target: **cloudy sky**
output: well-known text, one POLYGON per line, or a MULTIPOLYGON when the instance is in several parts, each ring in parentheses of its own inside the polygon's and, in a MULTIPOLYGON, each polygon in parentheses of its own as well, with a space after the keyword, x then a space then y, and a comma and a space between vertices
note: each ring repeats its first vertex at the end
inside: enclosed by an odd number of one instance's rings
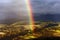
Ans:
POLYGON ((32 3, 34 13, 45 13, 49 12, 60 13, 60 0, 31 0, 31 5, 32 3))
POLYGON ((60 0, 30 0, 32 7, 33 12, 32 10, 33 14, 34 12, 34 20, 40 21, 38 20, 49 21, 60 21, 60 0))
POLYGON ((27 14, 27 9, 26 5, 25 0, 0 0, 0 23, 5 23, 3 22, 9 23, 7 22, 12 22, 20 20, 25 21, 29 21, 28 12, 27 14))

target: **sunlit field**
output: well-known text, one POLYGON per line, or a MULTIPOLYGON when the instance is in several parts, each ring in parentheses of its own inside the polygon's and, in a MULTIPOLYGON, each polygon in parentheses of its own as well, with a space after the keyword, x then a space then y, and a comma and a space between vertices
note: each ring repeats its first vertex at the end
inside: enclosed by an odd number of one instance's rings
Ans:
MULTIPOLYGON (((34 30, 31 30, 31 25, 29 24, 30 25, 19 23, 21 22, 16 22, 14 23, 7 25, 9 24, 0 24, 0 40, 31 40, 39 38, 48 37, 60 37, 60 24, 59 26, 60 23, 58 22, 43 22, 37 23, 39 22, 35 23, 34 28, 34 30)), ((33 29, 33 28, 32 27, 32 29, 33 29)))

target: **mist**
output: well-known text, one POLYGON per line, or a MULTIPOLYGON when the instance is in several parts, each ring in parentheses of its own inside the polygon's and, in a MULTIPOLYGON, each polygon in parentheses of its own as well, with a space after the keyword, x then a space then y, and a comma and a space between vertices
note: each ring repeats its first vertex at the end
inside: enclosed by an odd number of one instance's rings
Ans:
POLYGON ((29 19, 29 18, 27 10, 28 10, 26 6, 25 0, 0 0, 0 23, 12 23, 18 21, 27 21, 28 23, 29 19))

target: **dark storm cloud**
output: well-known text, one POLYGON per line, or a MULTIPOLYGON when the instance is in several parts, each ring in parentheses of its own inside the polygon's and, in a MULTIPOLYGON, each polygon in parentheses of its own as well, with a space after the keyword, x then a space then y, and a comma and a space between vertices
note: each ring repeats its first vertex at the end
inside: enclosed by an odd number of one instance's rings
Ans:
POLYGON ((34 13, 45 13, 49 12, 60 13, 60 0, 31 0, 31 2, 34 13))

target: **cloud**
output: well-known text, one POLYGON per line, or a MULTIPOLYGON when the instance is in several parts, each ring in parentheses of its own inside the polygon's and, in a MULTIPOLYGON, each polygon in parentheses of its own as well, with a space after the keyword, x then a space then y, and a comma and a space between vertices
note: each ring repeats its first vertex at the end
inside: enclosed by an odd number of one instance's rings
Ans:
POLYGON ((26 6, 25 0, 0 0, 0 23, 5 22, 5 21, 10 22, 19 20, 24 21, 29 21, 29 19, 26 6))
POLYGON ((49 12, 54 13, 52 12, 56 13, 60 13, 60 0, 31 0, 31 2, 34 14, 35 13, 49 13, 47 12, 51 13, 49 12))

